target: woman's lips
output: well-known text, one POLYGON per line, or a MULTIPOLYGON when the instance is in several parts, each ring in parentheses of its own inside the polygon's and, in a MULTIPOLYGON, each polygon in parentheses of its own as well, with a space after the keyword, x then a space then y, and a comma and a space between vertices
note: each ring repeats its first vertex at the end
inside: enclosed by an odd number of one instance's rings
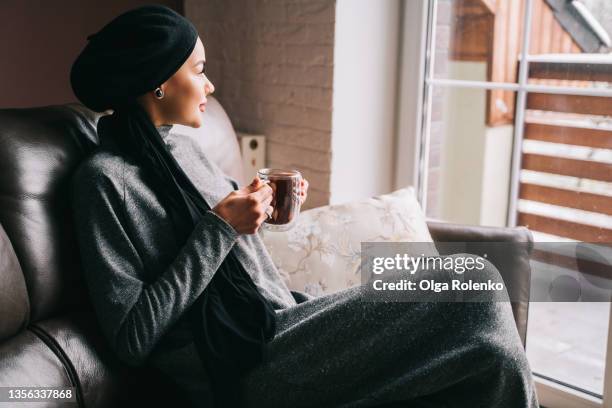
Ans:
POLYGON ((205 102, 204 104, 200 104, 199 107, 200 111, 203 112, 205 111, 206 106, 205 102))

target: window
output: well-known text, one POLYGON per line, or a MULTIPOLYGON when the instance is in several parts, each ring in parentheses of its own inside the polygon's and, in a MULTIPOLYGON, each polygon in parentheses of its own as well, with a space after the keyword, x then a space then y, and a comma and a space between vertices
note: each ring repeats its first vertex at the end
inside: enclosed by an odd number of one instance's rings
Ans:
MULTIPOLYGON (((612 241, 612 20, 612 2, 604 0, 428 0, 422 133, 419 163, 419 198, 428 216, 448 221, 491 226, 528 226, 537 242, 583 242, 609 245, 612 241)), ((527 353, 537 381, 541 404, 547 406, 604 406, 604 395, 612 394, 612 372, 607 378, 605 374, 612 366, 612 352, 609 353, 610 299, 590 302, 530 302, 527 353)), ((532 265, 532 285, 538 285, 538 278, 552 265, 536 260, 532 265)))

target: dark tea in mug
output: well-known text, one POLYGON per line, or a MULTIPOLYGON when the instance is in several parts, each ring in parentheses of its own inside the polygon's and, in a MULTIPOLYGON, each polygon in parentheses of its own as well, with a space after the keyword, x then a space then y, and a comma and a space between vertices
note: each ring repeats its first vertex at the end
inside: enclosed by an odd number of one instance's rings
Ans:
POLYGON ((273 197, 270 205, 273 209, 270 217, 265 221, 263 225, 267 230, 276 231, 284 231, 291 228, 300 211, 300 185, 302 177, 298 170, 292 169, 263 168, 258 171, 258 177, 263 181, 268 182, 273 191, 273 197))

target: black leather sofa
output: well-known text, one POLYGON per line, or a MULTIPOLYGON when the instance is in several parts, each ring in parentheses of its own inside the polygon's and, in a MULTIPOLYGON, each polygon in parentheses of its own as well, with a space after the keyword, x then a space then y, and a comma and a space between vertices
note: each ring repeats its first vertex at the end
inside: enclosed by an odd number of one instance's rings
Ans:
MULTIPOLYGON (((68 189, 71 175, 79 163, 97 144, 95 125, 99 116, 77 104, 0 110, 0 387, 44 386, 49 387, 75 387, 77 403, 18 403, 18 407, 40 407, 75 406, 92 408, 131 406, 182 406, 184 402, 171 382, 149 367, 130 367, 122 363, 113 355, 99 329, 81 277, 78 252, 72 227, 68 189)), ((428 225, 435 241, 455 241, 461 244, 465 252, 479 253, 482 241, 521 242, 527 245, 511 246, 516 252, 504 266, 502 273, 510 289, 528 300, 530 278, 529 261, 532 239, 530 232, 524 228, 492 228, 468 226, 430 221, 428 225)), ((528 302, 522 301, 512 305, 518 329, 524 344, 526 335, 528 302)), ((490 254, 489 258, 495 265, 502 254, 490 254)))

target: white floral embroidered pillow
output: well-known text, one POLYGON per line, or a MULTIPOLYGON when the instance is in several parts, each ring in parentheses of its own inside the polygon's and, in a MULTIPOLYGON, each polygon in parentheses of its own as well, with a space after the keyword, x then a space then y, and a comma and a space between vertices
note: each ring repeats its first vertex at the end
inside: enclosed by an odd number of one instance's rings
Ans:
POLYGON ((431 242, 432 254, 437 254, 422 211, 414 193, 413 187, 407 187, 391 193, 349 203, 324 206, 304 211, 299 215, 293 228, 284 232, 271 232, 262 228, 258 230, 276 266, 292 290, 298 290, 317 296, 337 291, 360 284, 361 278, 359 271, 360 263, 361 242, 369 241, 380 242, 431 242))

